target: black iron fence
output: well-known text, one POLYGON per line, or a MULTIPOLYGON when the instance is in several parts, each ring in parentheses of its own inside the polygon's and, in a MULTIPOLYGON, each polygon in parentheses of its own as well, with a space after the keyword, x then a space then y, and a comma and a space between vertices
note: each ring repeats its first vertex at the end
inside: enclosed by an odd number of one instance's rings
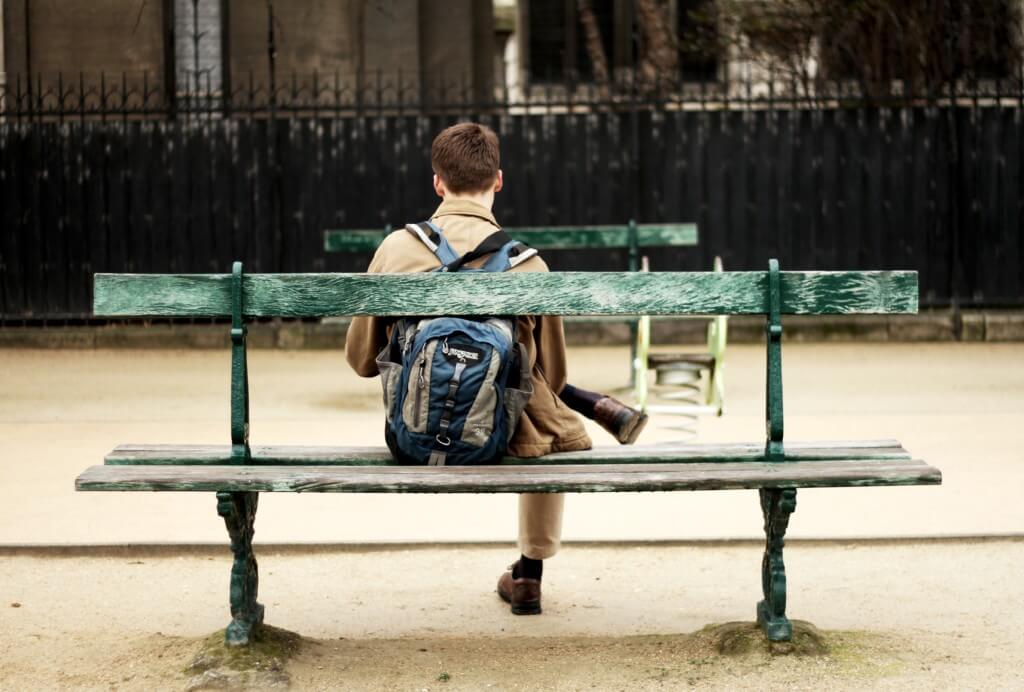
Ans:
MULTIPOLYGON (((706 269, 719 254, 729 269, 761 269, 773 255, 790 269, 907 268, 920 270, 923 306, 1024 306, 1022 184, 1024 92, 1019 81, 961 85, 948 92, 869 99, 848 84, 815 85, 814 90, 770 80, 736 85, 642 83, 634 79, 601 87, 572 81, 503 91, 480 103, 469 88, 435 89, 420 76, 346 82, 313 74, 266 86, 238 84, 229 96, 197 89, 170 97, 138 78, 32 81, 11 80, 0 97, 0 318, 7 323, 88 318, 93 272, 223 272, 238 258, 252 271, 359 271, 369 257, 324 254, 321 234, 328 228, 372 228, 426 218, 437 204, 430 183, 429 147, 435 133, 456 120, 471 118, 490 124, 501 136, 506 186, 497 199, 495 214, 506 225, 697 221, 700 247, 655 252, 653 269, 706 269)), ((625 258, 610 250, 548 254, 549 263, 560 269, 607 269, 625 266, 625 258)))

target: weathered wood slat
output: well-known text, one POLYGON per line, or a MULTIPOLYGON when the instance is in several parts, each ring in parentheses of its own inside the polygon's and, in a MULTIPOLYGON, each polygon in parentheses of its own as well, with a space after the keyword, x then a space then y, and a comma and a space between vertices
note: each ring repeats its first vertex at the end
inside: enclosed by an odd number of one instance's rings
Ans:
MULTIPOLYGON (((760 461, 763 457, 764 443, 695 445, 687 444, 601 447, 587 451, 558 453, 535 459, 506 458, 501 466, 538 466, 582 464, 719 463, 760 461)), ((385 447, 253 446, 251 464, 261 466, 294 466, 317 465, 340 466, 396 466, 385 447)), ((107 465, 227 465, 231 463, 231 449, 229 445, 172 445, 139 444, 119 446, 104 458, 107 465)), ((910 459, 909 453, 893 440, 857 441, 788 443, 786 449, 788 461, 841 461, 910 459)))
MULTIPOLYGON (((245 277, 245 312, 247 316, 418 315, 467 315, 498 314, 574 315, 765 314, 767 272, 655 272, 649 273, 567 272, 563 273, 442 274, 250 274, 245 277)), ((97 316, 226 316, 230 314, 230 274, 95 274, 94 309, 97 316)), ((917 311, 917 273, 909 271, 875 272, 783 272, 781 278, 782 312, 791 314, 912 313, 917 311)))
POLYGON ((351 230, 329 230, 324 233, 324 248, 326 252, 364 252, 369 253, 375 251, 387 234, 384 230, 374 230, 355 229, 351 230))
POLYGON ((940 484, 942 473, 921 461, 906 459, 873 461, 696 463, 683 465, 659 464, 607 467, 580 465, 540 468, 536 466, 446 467, 212 466, 92 466, 75 481, 77 491, 197 491, 417 493, 502 493, 709 490, 749 488, 833 487, 940 484))
MULTIPOLYGON (((621 225, 597 225, 576 227, 509 227, 503 228, 509 235, 537 249, 563 249, 624 248, 629 247, 629 228, 621 225)), ((682 247, 695 246, 699 240, 696 223, 637 225, 637 244, 641 247, 682 247)), ((351 230, 327 230, 324 235, 324 244, 326 252, 373 252, 387 235, 384 230, 355 229, 351 230)))

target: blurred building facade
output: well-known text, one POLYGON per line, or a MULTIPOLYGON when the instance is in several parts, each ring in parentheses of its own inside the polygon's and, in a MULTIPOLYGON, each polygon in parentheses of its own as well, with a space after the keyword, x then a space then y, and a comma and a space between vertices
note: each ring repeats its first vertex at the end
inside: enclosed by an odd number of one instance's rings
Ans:
POLYGON ((302 90, 323 89, 366 87, 386 78, 390 90, 417 90, 431 80, 444 78, 452 95, 479 97, 492 92, 494 84, 494 10, 490 0, 247 0, 0 0, 3 23, 0 71, 8 82, 32 79, 28 88, 50 92, 62 84, 106 82, 159 91, 168 100, 193 93, 218 94, 241 90, 251 81, 262 89, 302 90))

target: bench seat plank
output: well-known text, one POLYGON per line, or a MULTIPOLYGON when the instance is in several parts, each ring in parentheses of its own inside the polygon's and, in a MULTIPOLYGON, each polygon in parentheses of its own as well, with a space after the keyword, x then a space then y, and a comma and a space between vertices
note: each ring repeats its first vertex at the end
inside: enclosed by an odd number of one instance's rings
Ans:
MULTIPOLYGON (((701 444, 676 443, 668 445, 607 446, 585 451, 557 453, 534 459, 506 458, 500 466, 540 466, 574 464, 630 464, 758 461, 763 458, 764 443, 701 444)), ((254 445, 252 449, 251 465, 264 466, 324 465, 347 466, 396 466, 387 448, 382 446, 361 447, 269 446, 254 445)), ((231 446, 220 445, 126 444, 119 446, 106 456, 105 465, 231 465, 231 446)), ((894 440, 787 443, 786 447, 787 461, 813 461, 875 459, 910 459, 909 453, 894 440)))
POLYGON ((676 464, 640 464, 629 466, 566 465, 541 468, 534 466, 478 466, 474 467, 382 466, 92 466, 75 481, 77 491, 181 491, 421 493, 510 493, 708 490, 750 488, 833 487, 940 484, 941 472, 921 461, 884 459, 805 462, 744 462, 676 464))
MULTIPOLYGON (((688 315, 764 314, 768 311, 767 272, 578 272, 510 273, 402 274, 246 274, 243 281, 245 316, 312 317, 348 315, 637 315, 688 315)), ((231 315, 231 274, 95 274, 94 311, 97 316, 136 316, 219 317, 231 315)), ((780 272, 782 312, 789 314, 915 313, 918 305, 917 272, 907 271, 852 272, 780 272)))

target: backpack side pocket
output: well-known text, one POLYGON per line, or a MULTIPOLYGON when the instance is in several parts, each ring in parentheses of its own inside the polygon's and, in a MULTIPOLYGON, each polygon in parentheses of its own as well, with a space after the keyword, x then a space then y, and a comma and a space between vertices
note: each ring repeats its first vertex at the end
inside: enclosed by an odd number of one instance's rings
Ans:
POLYGON ((490 353, 490 361, 482 383, 468 412, 462 431, 461 440, 466 443, 475 447, 483 447, 491 436, 495 423, 495 412, 498 405, 498 385, 497 380, 501 365, 501 353, 493 347, 490 353))
POLYGON ((504 400, 507 429, 507 439, 510 440, 515 432, 519 420, 534 391, 532 382, 529 362, 525 348, 522 344, 517 342, 515 346, 519 368, 518 378, 510 377, 509 383, 506 387, 504 400))
POLYGON ((380 374, 387 424, 391 423, 393 419, 393 413, 395 409, 395 403, 397 396, 397 388, 403 369, 402 365, 391 360, 390 358, 392 346, 388 343, 376 357, 376 363, 380 374))

